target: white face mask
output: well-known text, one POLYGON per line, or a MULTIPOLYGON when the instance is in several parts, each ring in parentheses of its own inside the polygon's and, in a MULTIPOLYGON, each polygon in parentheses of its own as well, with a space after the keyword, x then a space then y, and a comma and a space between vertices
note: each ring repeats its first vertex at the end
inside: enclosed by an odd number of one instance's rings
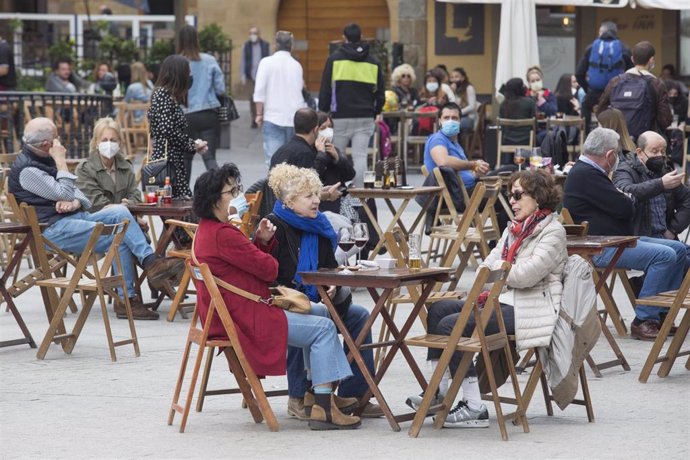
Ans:
POLYGON ((530 85, 531 90, 536 92, 542 90, 543 86, 543 84, 541 80, 539 80, 532 82, 530 85))
POLYGON ((326 139, 326 141, 331 142, 333 138, 334 133, 333 128, 329 127, 319 131, 318 136, 326 139))
POLYGON ((100 154, 106 158, 110 159, 114 157, 119 151, 119 144, 116 142, 107 141, 103 141, 98 144, 98 149, 100 154))
POLYGON ((250 41, 253 43, 257 42, 258 40, 258 35, 256 34, 250 34, 249 37, 250 41))
POLYGON ((427 82, 425 86, 426 86, 427 91, 431 92, 429 93, 434 93, 438 90, 439 84, 435 82, 427 82))

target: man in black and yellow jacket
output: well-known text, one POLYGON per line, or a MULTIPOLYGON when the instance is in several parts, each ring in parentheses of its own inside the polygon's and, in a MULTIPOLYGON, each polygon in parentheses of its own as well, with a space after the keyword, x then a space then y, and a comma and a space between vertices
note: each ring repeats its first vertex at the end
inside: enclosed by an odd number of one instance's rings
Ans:
POLYGON ((353 23, 346 26, 343 32, 345 43, 327 59, 322 79, 319 98, 319 110, 332 114, 334 134, 333 145, 343 153, 351 141, 352 147, 352 154, 356 175, 354 181, 358 186, 363 186, 363 173, 366 169, 367 149, 375 127, 374 120, 380 113, 384 104, 385 83, 381 67, 376 59, 369 54, 369 45, 361 40, 361 27, 353 23))

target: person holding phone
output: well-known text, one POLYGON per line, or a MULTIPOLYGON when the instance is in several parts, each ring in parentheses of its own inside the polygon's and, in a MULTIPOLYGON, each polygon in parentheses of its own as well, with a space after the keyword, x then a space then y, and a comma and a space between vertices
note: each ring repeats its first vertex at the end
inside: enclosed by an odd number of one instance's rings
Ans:
POLYGON ((294 120, 295 134, 292 139, 277 150, 271 160, 270 168, 273 169, 277 164, 285 163, 304 168, 312 168, 316 171, 323 185, 320 195, 321 204, 319 210, 339 213, 340 207, 340 200, 345 190, 344 186, 345 182, 354 179, 355 171, 350 160, 337 150, 332 143, 333 133, 332 122, 328 115, 324 113, 320 117, 313 109, 303 108, 295 111, 294 120))

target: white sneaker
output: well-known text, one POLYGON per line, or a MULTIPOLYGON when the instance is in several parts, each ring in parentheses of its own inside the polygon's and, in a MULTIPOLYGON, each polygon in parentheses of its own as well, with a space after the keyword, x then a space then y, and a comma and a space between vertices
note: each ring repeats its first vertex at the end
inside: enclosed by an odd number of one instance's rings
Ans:
MULTIPOLYGON (((413 395, 408 397, 406 401, 406 405, 407 405, 416 411, 421 404, 424 396, 424 391, 418 395, 413 395)), ((438 405, 443 402, 443 396, 437 393, 432 399, 431 406, 438 405)))
POLYGON ((443 426, 449 428, 484 428, 489 427, 489 415, 486 407, 483 403, 478 411, 471 410, 465 401, 459 401, 457 405, 450 411, 446 420, 443 426))

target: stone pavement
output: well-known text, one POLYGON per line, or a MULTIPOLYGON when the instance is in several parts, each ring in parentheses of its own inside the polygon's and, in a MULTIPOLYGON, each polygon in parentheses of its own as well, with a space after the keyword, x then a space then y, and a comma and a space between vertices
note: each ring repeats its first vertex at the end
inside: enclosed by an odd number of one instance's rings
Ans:
MULTIPOLYGON (((137 322, 142 356, 135 358, 131 347, 119 347, 117 363, 110 362, 99 309, 95 307, 71 356, 53 344, 44 361, 36 360, 35 350, 21 346, 0 349, 0 458, 277 458, 374 458, 385 459, 442 458, 446 455, 465 458, 688 458, 690 454, 690 397, 690 376, 680 360, 665 380, 652 375, 646 385, 636 381, 651 344, 615 336, 633 369, 626 373, 619 367, 603 371, 603 378, 596 378, 587 369, 596 422, 589 424, 583 407, 573 406, 548 418, 538 389, 528 412, 530 434, 509 425, 509 442, 501 441, 492 405, 490 429, 433 430, 428 420, 417 439, 407 437, 409 423, 403 423, 401 433, 392 432, 385 419, 364 420, 360 430, 340 432, 311 432, 304 423, 286 416, 287 397, 271 399, 282 431, 270 434, 264 424, 255 424, 236 395, 208 397, 202 413, 191 412, 185 434, 178 434, 180 415, 170 427, 166 423, 189 320, 137 322)), ((219 162, 234 161, 239 165, 247 185, 266 174, 259 132, 248 128, 247 103, 239 103, 242 118, 233 124, 232 149, 219 152, 219 162)), ((394 411, 404 411, 406 396, 420 391, 401 357, 397 357, 382 383, 383 392, 394 411)), ((47 324, 39 291, 34 288, 20 297, 17 303, 36 341, 42 340, 47 324)), ((220 388, 234 383, 222 358, 217 360, 213 369, 209 388, 220 388)), ((2 308, 0 315, 0 340, 16 338, 20 333, 10 314, 2 308)), ((616 289, 615 297, 628 324, 634 313, 622 290, 616 289)), ((612 354, 602 338, 592 354, 599 361, 611 358, 612 354)), ((264 381, 267 389, 286 389, 286 379, 277 376, 264 381)), ((127 323, 115 319, 111 312, 115 338, 125 336, 127 323)), ((427 375, 431 375, 422 349, 411 350, 427 375)), ((372 307, 369 295, 362 291, 354 293, 355 302, 372 307)), ((468 288, 472 282, 472 271, 462 277, 461 287, 468 288)), ((419 208, 413 204, 406 216, 410 220, 419 208)), ((194 164, 195 176, 204 166, 199 159, 194 164)), ((160 309, 163 318, 170 304, 166 301, 160 309)), ((66 323, 71 324, 75 315, 68 313, 66 323)), ((423 332, 417 323, 411 334, 423 332)), ((382 213, 381 220, 390 219, 390 214, 382 213)), ((519 377, 523 386, 527 375, 519 377)))

